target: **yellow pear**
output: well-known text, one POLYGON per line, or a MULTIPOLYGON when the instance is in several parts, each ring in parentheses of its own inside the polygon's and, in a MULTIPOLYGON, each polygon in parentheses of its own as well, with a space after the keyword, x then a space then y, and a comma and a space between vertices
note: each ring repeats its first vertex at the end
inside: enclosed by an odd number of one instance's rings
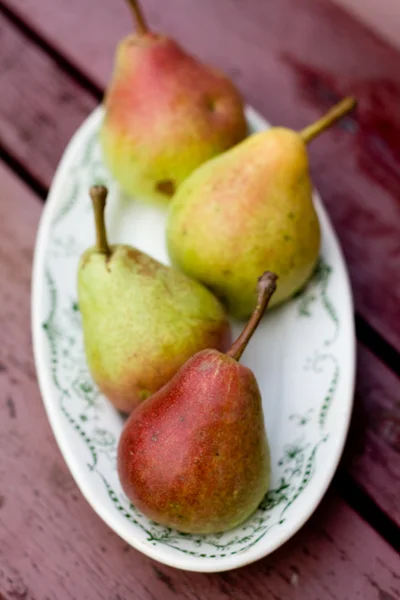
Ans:
POLYGON ((320 249, 320 226, 313 202, 306 143, 354 107, 355 101, 351 98, 346 98, 319 121, 300 132, 278 127, 251 136, 232 149, 200 166, 182 185, 171 202, 167 228, 168 252, 173 263, 189 276, 197 279, 214 291, 226 304, 230 312, 237 318, 245 318, 250 314, 256 298, 255 282, 258 273, 268 270, 278 274, 278 286, 270 305, 279 304, 290 297, 302 287, 313 271, 320 249))

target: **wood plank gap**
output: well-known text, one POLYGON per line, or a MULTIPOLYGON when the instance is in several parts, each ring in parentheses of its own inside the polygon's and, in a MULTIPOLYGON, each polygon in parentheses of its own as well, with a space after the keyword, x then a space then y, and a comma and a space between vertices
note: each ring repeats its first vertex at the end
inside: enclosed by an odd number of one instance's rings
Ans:
POLYGON ((386 513, 359 487, 353 478, 348 472, 341 468, 339 468, 334 477, 334 486, 337 492, 345 502, 385 540, 397 553, 400 553, 400 530, 396 523, 390 519, 386 513))
POLYGON ((400 355, 395 348, 380 335, 362 316, 355 312, 355 322, 357 339, 365 346, 398 376, 400 377, 400 355))
POLYGON ((0 143, 0 161, 4 162, 26 185, 28 185, 43 202, 47 199, 48 189, 40 180, 27 170, 23 164, 5 148, 0 143))
POLYGON ((58 51, 55 47, 39 35, 37 31, 15 12, 11 10, 0 0, 0 12, 15 28, 19 30, 22 35, 52 58, 57 65, 71 78, 75 80, 80 86, 92 95, 97 100, 101 102, 104 95, 103 89, 96 84, 90 77, 58 51))

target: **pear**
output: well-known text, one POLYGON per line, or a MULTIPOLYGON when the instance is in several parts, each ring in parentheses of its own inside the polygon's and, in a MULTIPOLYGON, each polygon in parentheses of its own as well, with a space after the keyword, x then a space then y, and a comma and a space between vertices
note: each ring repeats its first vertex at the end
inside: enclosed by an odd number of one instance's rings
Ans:
POLYGON ((235 145, 247 135, 247 127, 241 98, 233 84, 226 76, 206 66, 188 54, 172 39, 164 35, 151 32, 147 26, 137 0, 128 0, 136 20, 136 33, 130 35, 119 44, 114 72, 106 97, 104 122, 100 133, 104 158, 109 170, 127 195, 139 197, 144 200, 167 202, 184 179, 203 162, 235 145))
POLYGON ((78 300, 82 318, 85 351, 89 368, 93 378, 101 391, 119 410, 128 413, 138 404, 165 384, 194 353, 208 347, 226 349, 230 343, 230 328, 224 309, 216 298, 200 284, 191 280, 178 271, 163 265, 147 255, 128 245, 108 245, 104 220, 104 213, 107 191, 103 186, 94 186, 90 191, 93 203, 96 223, 97 241, 95 246, 85 251, 81 258, 78 273, 78 300))
POLYGON ((268 490, 270 477, 270 454, 264 423, 260 392, 253 372, 238 362, 247 344, 258 324, 275 289, 276 275, 266 272, 259 280, 257 306, 242 333, 226 354, 212 349, 203 350, 187 361, 169 383, 138 407, 125 423, 118 446, 118 471, 121 484, 126 494, 133 504, 152 520, 183 532, 196 533, 215 533, 230 529, 238 525, 253 513, 268 490))
POLYGON ((254 306, 256 291, 252 283, 260 272, 268 268, 279 276, 277 291, 270 305, 274 306, 286 300, 298 291, 312 274, 320 249, 320 228, 313 201, 306 144, 323 130, 354 107, 356 101, 347 97, 319 121, 299 133, 289 129, 277 127, 252 135, 232 149, 200 166, 181 186, 170 205, 167 229, 167 242, 171 262, 189 276, 198 279, 215 292, 226 304, 231 314, 238 318, 246 318, 254 306))

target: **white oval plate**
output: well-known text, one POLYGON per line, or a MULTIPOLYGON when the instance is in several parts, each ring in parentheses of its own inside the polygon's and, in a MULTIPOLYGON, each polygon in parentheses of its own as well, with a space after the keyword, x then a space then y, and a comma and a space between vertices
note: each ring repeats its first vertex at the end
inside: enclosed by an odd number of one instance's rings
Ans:
MULTIPOLYGON (((255 372, 263 397, 264 411, 272 458, 271 489, 255 514, 239 527, 227 533, 207 536, 183 534, 150 521, 131 505, 123 493, 116 473, 116 450, 123 420, 96 388, 87 369, 83 350, 80 317, 77 304, 76 273, 80 253, 94 242, 94 225, 88 189, 94 182, 109 185, 110 193, 106 216, 110 241, 130 243, 167 264, 164 229, 166 210, 123 198, 103 165, 98 140, 102 109, 98 108, 73 137, 57 171, 42 218, 37 239, 34 265, 32 308, 34 348, 37 372, 45 406, 57 441, 72 474, 86 499, 105 522, 129 544, 160 562, 187 570, 208 572, 228 570, 247 564, 272 552, 297 531, 312 514, 331 481, 343 448, 352 407, 355 361, 355 342, 352 301, 347 273, 335 233, 317 194, 315 200, 322 227, 321 257, 313 279, 302 293, 284 306, 267 314, 241 360, 255 372)), ((252 131, 266 129, 268 124, 249 108, 246 114, 252 131)), ((238 324, 234 324, 234 335, 240 331, 238 324)))

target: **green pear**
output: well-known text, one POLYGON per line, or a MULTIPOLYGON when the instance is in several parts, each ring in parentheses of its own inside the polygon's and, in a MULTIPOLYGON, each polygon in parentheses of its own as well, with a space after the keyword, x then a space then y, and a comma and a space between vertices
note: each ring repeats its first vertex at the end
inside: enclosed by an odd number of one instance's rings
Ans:
POLYGON ((206 66, 188 54, 171 38, 149 31, 137 1, 129 0, 136 20, 137 32, 124 39, 118 47, 114 72, 106 97, 104 121, 101 132, 101 142, 105 161, 110 171, 127 195, 163 202, 169 201, 174 192, 185 178, 203 162, 235 145, 247 135, 247 128, 242 101, 238 92, 231 81, 224 75, 206 66))
POLYGON ((126 423, 120 438, 118 450, 118 472, 123 489, 133 504, 151 519, 184 532, 197 533, 216 533, 236 527, 253 513, 268 490, 270 477, 270 454, 264 422, 260 392, 253 372, 238 362, 260 320, 275 289, 276 275, 265 272, 258 282, 258 302, 250 320, 237 340, 226 354, 210 349, 201 351, 184 364, 172 380, 135 410, 126 423))
POLYGON ((171 262, 189 276, 197 279, 215 292, 226 304, 231 314, 238 318, 244 318, 249 315, 255 302, 256 290, 253 284, 258 274, 267 269, 277 274, 280 280, 270 306, 281 303, 297 292, 312 274, 320 249, 320 226, 313 202, 306 143, 355 106, 353 98, 346 98, 322 119, 299 133, 289 129, 276 127, 251 136, 232 149, 200 166, 181 186, 171 202, 167 227, 167 242, 171 262))
POLYGON ((185 361, 198 351, 205 348, 226 349, 230 342, 230 328, 224 309, 216 298, 201 284, 191 280, 175 269, 164 266, 149 256, 128 245, 108 245, 104 220, 104 213, 107 191, 103 186, 94 186, 91 190, 96 222, 97 242, 95 246, 85 251, 81 258, 78 273, 78 300, 81 314, 87 362, 92 376, 102 393, 120 410, 128 413, 142 401, 168 382, 185 361))

